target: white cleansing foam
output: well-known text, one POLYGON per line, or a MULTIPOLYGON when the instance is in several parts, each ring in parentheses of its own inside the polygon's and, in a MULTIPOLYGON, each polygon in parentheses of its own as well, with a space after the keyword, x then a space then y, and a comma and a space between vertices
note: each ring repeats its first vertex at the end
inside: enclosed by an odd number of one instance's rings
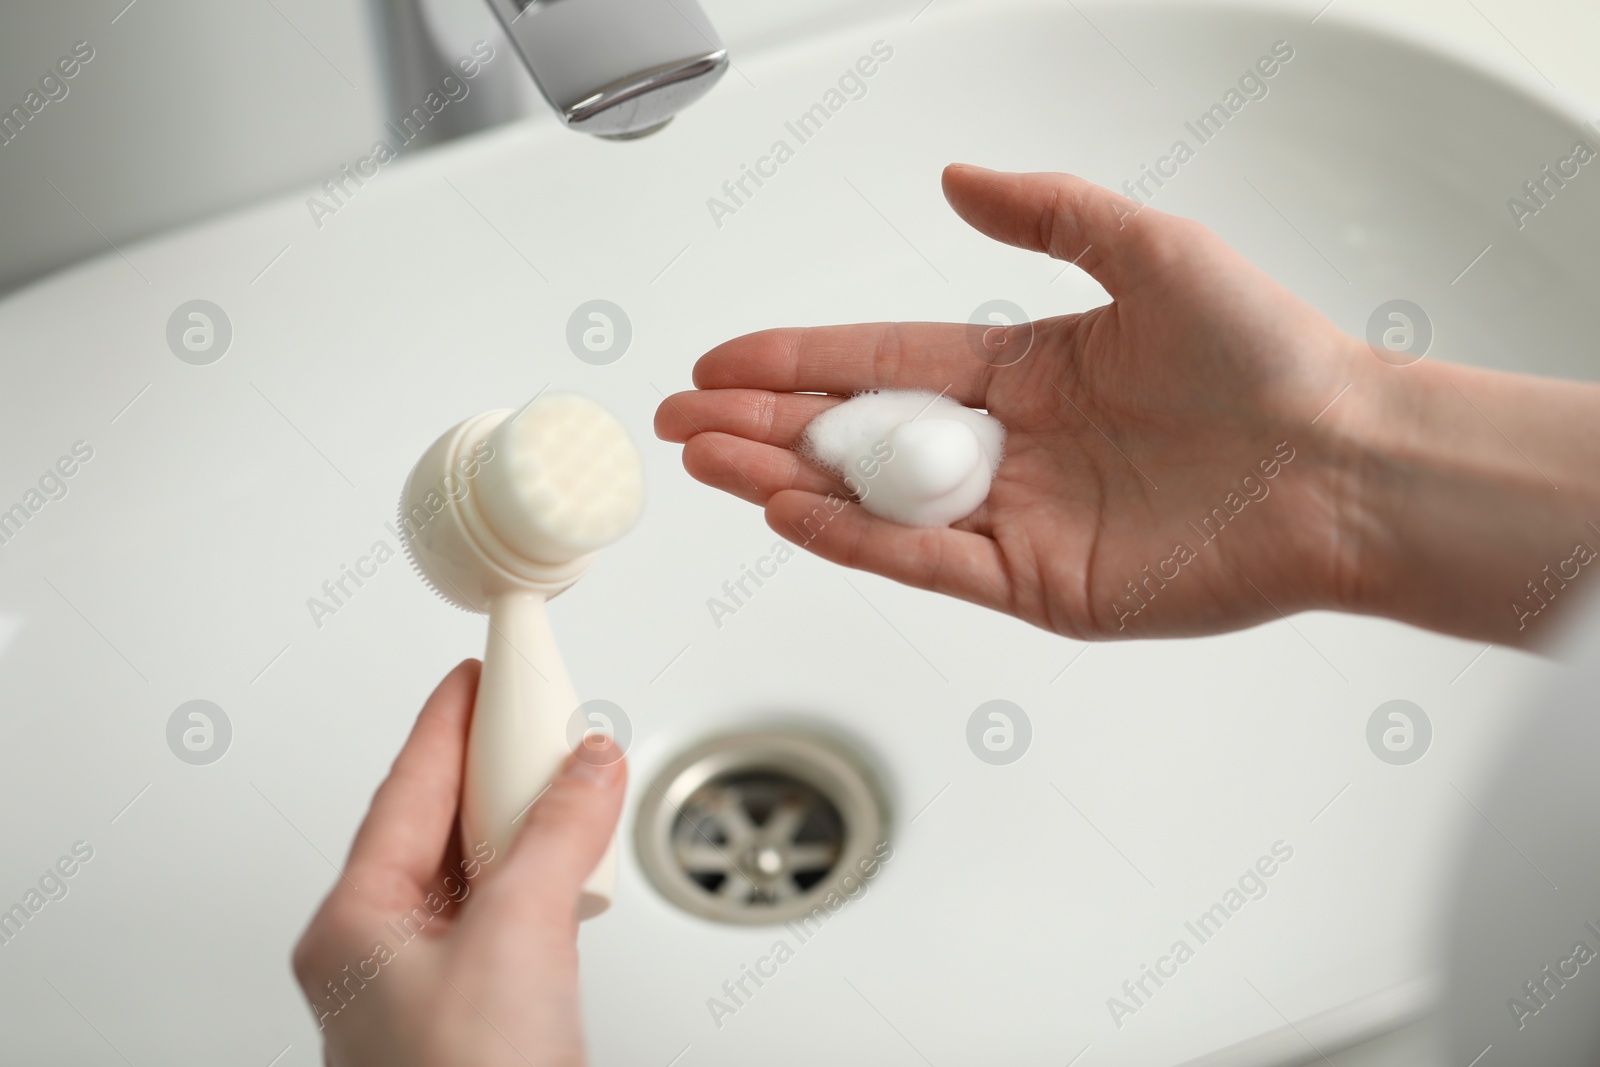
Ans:
POLYGON ((809 424, 803 438, 803 451, 813 463, 840 476, 867 511, 890 521, 913 526, 944 526, 970 515, 987 498, 994 474, 1003 458, 1005 428, 996 418, 934 393, 915 390, 883 390, 860 394, 826 411, 809 424))

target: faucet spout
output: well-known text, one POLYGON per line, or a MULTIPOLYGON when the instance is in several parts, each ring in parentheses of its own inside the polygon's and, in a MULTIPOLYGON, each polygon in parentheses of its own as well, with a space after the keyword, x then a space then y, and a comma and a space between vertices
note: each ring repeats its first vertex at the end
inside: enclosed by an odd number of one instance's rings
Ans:
POLYGON ((637 138, 662 128, 674 115, 707 93, 728 67, 727 51, 696 0, 487 0, 547 101, 569 128, 613 139, 637 138))

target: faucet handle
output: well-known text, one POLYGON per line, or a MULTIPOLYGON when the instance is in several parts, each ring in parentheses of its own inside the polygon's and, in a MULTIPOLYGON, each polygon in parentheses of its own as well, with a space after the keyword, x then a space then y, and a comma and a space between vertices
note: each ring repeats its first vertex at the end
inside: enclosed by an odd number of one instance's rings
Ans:
POLYGON ((638 138, 661 128, 678 112, 704 95, 727 70, 727 51, 696 0, 487 0, 547 101, 570 128, 612 139, 638 138))

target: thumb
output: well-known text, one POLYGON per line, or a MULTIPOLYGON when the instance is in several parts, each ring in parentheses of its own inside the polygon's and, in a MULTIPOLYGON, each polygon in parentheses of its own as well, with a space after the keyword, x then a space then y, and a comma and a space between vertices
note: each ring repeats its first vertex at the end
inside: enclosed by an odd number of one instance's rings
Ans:
POLYGON ((955 163, 943 170, 942 185, 948 203, 968 224, 993 239, 1072 263, 1085 270, 1115 298, 1153 265, 1150 253, 1157 245, 1148 239, 1152 230, 1177 220, 1170 216, 1144 208, 1136 201, 1072 175, 1049 173, 1008 173, 955 163))
POLYGON ((511 845, 506 861, 496 880, 532 915, 545 919, 552 910, 569 915, 576 909, 583 884, 603 856, 617 825, 625 793, 627 770, 622 751, 610 737, 598 735, 588 738, 572 753, 528 812, 511 845))

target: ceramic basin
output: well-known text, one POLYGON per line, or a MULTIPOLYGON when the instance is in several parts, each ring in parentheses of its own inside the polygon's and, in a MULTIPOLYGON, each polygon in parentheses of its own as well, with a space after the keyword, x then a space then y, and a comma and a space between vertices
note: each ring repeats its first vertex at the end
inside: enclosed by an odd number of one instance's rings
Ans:
POLYGON ((626 709, 634 774, 616 905, 580 936, 593 1062, 602 1065, 780 1062, 1173 1064, 1364 998, 1385 1019, 1413 1010, 1435 964, 1438 905, 1484 769, 1513 722, 1502 709, 1550 670, 1535 658, 1367 619, 1315 613, 1212 639, 1085 646, 965 605, 798 556, 728 615, 707 605, 775 545, 755 509, 694 483, 649 431, 653 409, 711 344, 761 326, 885 319, 965 320, 985 300, 1008 299, 1035 317, 1094 306, 1105 294, 1076 270, 985 241, 947 210, 937 178, 945 162, 1072 171, 1114 187, 1166 168, 1153 206, 1203 221, 1354 334, 1395 298, 1425 309, 1437 359, 1594 378, 1590 289, 1600 245, 1600 177, 1583 170, 1531 218, 1516 219, 1506 202, 1585 136, 1574 111, 1515 72, 1438 54, 1394 31, 1284 8, 936 2, 743 54, 720 88, 652 139, 602 144, 535 120, 386 166, 318 223, 302 194, 107 255, 0 302, 8 381, 0 402, 0 505, 9 506, 81 440, 94 454, 0 551, 4 693, 0 797, 10 814, 0 891, 7 906, 79 840, 94 857, 0 954, 7 1043, 19 1063, 320 1063, 315 1027, 288 973, 288 957, 426 692, 453 663, 482 649, 483 622, 440 604, 394 552, 394 505, 407 470, 434 436, 464 417, 557 387, 593 394, 633 426, 645 455, 650 500, 643 524, 551 608, 578 690, 626 709), (641 878, 628 843, 641 784, 698 737, 782 719, 843 736, 879 772, 892 816, 893 857, 867 889, 803 945, 783 929, 715 925, 673 908, 641 878), (1405 767, 1379 761, 1365 739, 1374 708, 1396 698, 1424 708, 1434 729, 1427 757, 1405 767), (1001 767, 976 759, 965 738, 973 709, 996 698, 1024 708, 1033 732, 1024 757, 1001 767), (569 315, 590 299, 612 300, 630 317, 631 346, 605 366, 578 360, 566 342, 569 315), (212 700, 232 723, 226 757, 204 767, 175 759, 164 732, 175 707, 212 700), (214 301, 232 325, 226 356, 205 366, 174 358, 167 319, 190 299, 214 301), (1282 41, 1293 55, 1204 143, 1188 129, 1282 41), (1276 846, 1291 857, 1203 944, 1187 929, 1276 846), (782 938, 794 955, 730 1016, 707 1005, 782 938), (1107 1006, 1182 939, 1194 952, 1128 1016, 1107 1006), (803 140, 790 128, 876 48, 877 64, 803 140), (328 613, 308 606, 346 567, 382 554, 375 574, 328 613), (1183 139, 1193 158, 1163 164, 1183 139))

